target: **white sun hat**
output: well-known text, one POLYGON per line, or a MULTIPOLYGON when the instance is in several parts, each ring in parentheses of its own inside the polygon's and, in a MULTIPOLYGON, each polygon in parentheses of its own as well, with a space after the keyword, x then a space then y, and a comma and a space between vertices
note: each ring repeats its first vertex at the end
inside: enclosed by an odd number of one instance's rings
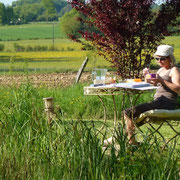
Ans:
POLYGON ((159 45, 157 48, 157 50, 154 55, 154 57, 159 56, 168 57, 169 56, 171 60, 172 65, 174 65, 176 61, 174 55, 173 56, 174 48, 172 46, 168 45, 159 45))
POLYGON ((157 50, 154 55, 155 56, 159 55, 157 56, 163 56, 167 57, 168 56, 173 55, 174 49, 172 46, 168 45, 161 45, 157 47, 157 50))

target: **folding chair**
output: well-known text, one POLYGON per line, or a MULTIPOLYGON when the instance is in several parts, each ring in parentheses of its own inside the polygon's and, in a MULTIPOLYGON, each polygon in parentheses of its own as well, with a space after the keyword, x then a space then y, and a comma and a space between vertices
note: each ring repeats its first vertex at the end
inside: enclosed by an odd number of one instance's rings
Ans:
POLYGON ((136 122, 137 126, 142 123, 143 124, 148 124, 153 130, 151 134, 149 135, 155 134, 153 133, 158 133, 162 138, 165 144, 164 143, 163 149, 164 149, 166 145, 174 139, 179 137, 180 135, 180 127, 178 130, 174 128, 174 125, 178 126, 180 123, 180 109, 173 110, 157 109, 155 110, 153 110, 147 111, 141 114, 139 118, 137 118, 135 122, 136 122), (166 140, 162 133, 161 134, 159 130, 164 127, 163 124, 167 124, 172 130, 175 134, 167 141, 166 140), (158 127, 155 127, 154 124, 158 124, 158 127))

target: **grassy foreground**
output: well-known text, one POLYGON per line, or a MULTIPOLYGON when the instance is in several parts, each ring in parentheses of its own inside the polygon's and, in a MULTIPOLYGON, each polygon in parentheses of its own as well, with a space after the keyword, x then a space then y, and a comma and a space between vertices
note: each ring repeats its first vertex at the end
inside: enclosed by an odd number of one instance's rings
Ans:
MULTIPOLYGON (((117 152, 113 145, 103 149, 102 144, 103 140, 107 138, 110 134, 112 127, 111 123, 97 136, 96 134, 98 130, 96 124, 83 119, 89 117, 88 119, 100 118, 103 113, 99 102, 96 97, 86 97, 82 95, 82 84, 64 89, 59 88, 55 89, 39 88, 34 88, 28 81, 19 87, 1 87, 0 118, 1 119, 0 126, 0 151, 1 155, 0 162, 0 178, 3 179, 92 179, 96 180, 125 179, 168 179, 166 178, 175 180, 179 178, 178 165, 179 152, 174 145, 162 152, 160 146, 159 141, 154 137, 154 143, 150 143, 151 139, 144 137, 144 143, 138 147, 128 146, 126 137, 121 126, 117 127, 116 131, 117 137, 117 144, 120 148, 117 152), (51 127, 47 122, 44 112, 42 97, 55 97, 55 106, 59 105, 61 107, 55 110, 58 117, 52 121, 51 127)), ((108 97, 106 103, 111 110, 111 105, 110 100, 108 97)), ((112 118, 112 113, 107 117, 112 118)))

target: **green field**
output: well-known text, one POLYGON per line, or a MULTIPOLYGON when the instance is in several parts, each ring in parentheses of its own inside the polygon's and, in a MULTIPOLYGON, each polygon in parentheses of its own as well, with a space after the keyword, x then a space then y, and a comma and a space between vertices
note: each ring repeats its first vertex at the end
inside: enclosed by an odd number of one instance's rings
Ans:
MULTIPOLYGON (((110 64, 105 60, 101 57, 93 57, 90 52, 81 50, 81 45, 64 38, 63 39, 64 35, 62 34, 58 23, 54 23, 54 40, 52 35, 53 31, 53 23, 36 23, 32 24, 13 26, 0 26, 0 44, 3 44, 5 46, 5 50, 2 52, 0 52, 0 72, 3 73, 13 69, 15 71, 23 71, 24 66, 28 67, 30 71, 35 72, 56 72, 73 71, 77 71, 81 65, 86 56, 88 56, 90 60, 85 70, 90 71, 95 67, 105 67, 110 68, 110 64), (56 47, 57 51, 35 52, 14 52, 14 43, 15 43, 24 47, 32 46, 30 47, 41 46, 45 46, 49 48, 53 45, 56 47)), ((171 36, 173 37, 168 37, 162 42, 174 46, 175 52, 175 56, 178 63, 180 63, 180 36, 171 36)), ((155 65, 157 63, 153 62, 151 63, 155 65)))
MULTIPOLYGON (((32 71, 36 72, 38 71, 43 72, 47 71, 52 72, 59 72, 74 71, 78 71, 78 70, 82 64, 85 59, 86 56, 88 56, 88 52, 78 50, 80 51, 72 51, 40 52, 8 52, 0 53, 0 71, 4 73, 8 71, 13 67, 14 70, 22 71, 24 67, 25 66, 32 71)), ((86 70, 90 70, 90 71, 95 67, 99 67, 110 66, 108 62, 103 60, 100 56, 94 63, 94 58, 90 58, 89 62, 86 67, 86 70)))
MULTIPOLYGON (((13 41, 4 41, 0 42, 0 44, 4 44, 5 46, 5 50, 3 51, 8 51, 13 52, 14 50, 14 43, 16 43, 23 46, 27 46, 29 45, 33 46, 42 45, 49 46, 53 45, 53 39, 41 39, 31 40, 27 39, 29 40, 13 41)), ((73 48, 73 50, 79 50, 81 49, 81 45, 77 43, 75 43, 67 39, 63 38, 64 39, 60 38, 56 38, 55 40, 54 38, 54 44, 59 50, 60 51, 64 51, 62 50, 67 51, 69 47, 70 48, 73 48)))
POLYGON ((31 39, 52 39, 54 35, 54 38, 63 38, 66 36, 61 33, 59 23, 55 22, 54 24, 52 23, 35 23, 23 25, 4 26, 0 26, 0 40, 3 41, 24 40, 31 39))

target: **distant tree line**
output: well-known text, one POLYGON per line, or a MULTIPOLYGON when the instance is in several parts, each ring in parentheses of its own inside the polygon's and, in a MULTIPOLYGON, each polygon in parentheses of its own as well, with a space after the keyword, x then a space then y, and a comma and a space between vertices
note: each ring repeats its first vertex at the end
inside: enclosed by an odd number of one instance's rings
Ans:
POLYGON ((10 6, 6 7, 5 6, 3 3, 0 3, 0 24, 9 24, 12 20, 14 17, 13 18, 14 14, 13 11, 13 7, 10 6))
POLYGON ((17 0, 19 1, 14 1, 11 6, 6 6, 2 3, 0 3, 0 23, 1 25, 10 24, 22 24, 30 22, 43 21, 54 21, 58 20, 58 18, 62 16, 67 12, 71 10, 71 6, 68 4, 66 0, 17 0))

